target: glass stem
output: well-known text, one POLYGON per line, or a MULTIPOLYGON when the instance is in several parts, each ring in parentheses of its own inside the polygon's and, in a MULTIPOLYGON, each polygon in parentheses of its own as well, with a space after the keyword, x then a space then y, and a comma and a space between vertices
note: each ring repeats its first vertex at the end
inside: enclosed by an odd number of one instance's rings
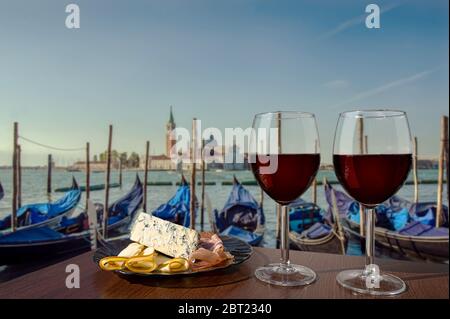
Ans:
POLYGON ((285 266, 289 266, 289 216, 287 206, 283 205, 281 207, 281 263, 285 266))
POLYGON ((365 225, 366 229, 365 233, 365 239, 366 261, 366 269, 367 271, 369 265, 373 265, 374 263, 374 250, 375 242, 374 238, 375 216, 375 208, 364 207, 366 220, 365 219, 366 224, 365 225))

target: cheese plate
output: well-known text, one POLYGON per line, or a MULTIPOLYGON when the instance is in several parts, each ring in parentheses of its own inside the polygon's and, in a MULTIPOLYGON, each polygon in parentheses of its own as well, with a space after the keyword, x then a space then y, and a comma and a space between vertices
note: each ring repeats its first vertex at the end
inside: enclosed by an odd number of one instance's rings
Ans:
MULTIPOLYGON (((114 272, 124 275, 147 276, 169 276, 192 275, 226 268, 243 263, 245 261, 252 255, 253 251, 252 247, 244 241, 233 237, 225 236, 220 236, 226 251, 232 254, 234 258, 227 261, 216 266, 204 269, 194 270, 190 269, 186 271, 169 273, 165 272, 135 273, 126 269, 116 270, 114 272)), ((104 245, 96 250, 93 256, 93 261, 98 265, 102 258, 110 256, 115 256, 124 248, 132 242, 130 239, 120 239, 105 243, 104 245)))

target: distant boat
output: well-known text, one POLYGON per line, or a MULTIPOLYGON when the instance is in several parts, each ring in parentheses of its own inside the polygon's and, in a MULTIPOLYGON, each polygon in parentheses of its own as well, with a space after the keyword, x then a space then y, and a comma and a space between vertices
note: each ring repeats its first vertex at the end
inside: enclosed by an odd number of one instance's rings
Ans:
POLYGON ((218 210, 214 210, 214 215, 210 217, 211 228, 220 234, 238 238, 254 246, 259 245, 262 241, 265 230, 265 218, 263 210, 254 198, 242 185, 238 180, 234 177, 232 190, 223 208, 220 212, 218 210))
MULTIPOLYGON (((29 262, 39 259, 57 255, 63 255, 86 251, 90 250, 90 235, 87 212, 83 212, 75 217, 70 217, 64 216, 60 223, 54 227, 43 226, 29 229, 19 229, 19 230, 0 237, 0 264, 14 264, 22 262, 29 262)), ((127 232, 130 224, 134 216, 142 204, 143 198, 143 188, 138 176, 134 185, 128 193, 111 205, 109 209, 108 228, 108 232, 109 238, 122 235, 127 232)), ((103 205, 96 204, 98 226, 101 230, 101 221, 103 213, 103 205)))
MULTIPOLYGON (((239 182, 241 183, 239 184, 246 186, 257 186, 258 184, 256 180, 244 180, 239 182)), ((234 181, 223 181, 221 184, 224 186, 229 185, 234 185, 234 181)))
MULTIPOLYGON (((412 259, 437 261, 438 262, 448 262, 449 249, 448 207, 443 206, 443 226, 438 228, 434 227, 437 204, 432 202, 426 203, 417 203, 413 204, 408 201, 397 196, 394 196, 385 203, 377 207, 377 224, 375 228, 375 239, 377 245, 400 256, 412 259)), ((335 190, 340 215, 345 222, 345 229, 353 235, 361 237, 359 234, 359 204, 343 192, 335 190)), ((327 195, 327 200, 332 189, 331 185, 325 185, 325 191, 327 195)))
POLYGON ((2 185, 0 181, 0 200, 3 199, 4 195, 4 190, 2 185))
MULTIPOLYGON (((69 191, 60 199, 52 203, 43 203, 26 205, 19 208, 16 215, 17 217, 17 228, 32 228, 44 226, 54 227, 59 224, 63 217, 70 215, 76 208, 81 198, 81 192, 75 178, 73 178, 73 184, 69 191)), ((0 220, 0 230, 5 230, 11 228, 11 214, 0 220)))
POLYGON ((152 212, 152 215, 157 217, 186 227, 190 227, 190 188, 183 174, 177 190, 174 196, 166 203, 159 206, 156 210, 152 212))
MULTIPOLYGON (((90 191, 94 191, 103 190, 105 189, 105 184, 97 184, 95 185, 90 185, 90 191)), ((55 191, 56 192, 66 192, 70 190, 72 188, 70 187, 64 187, 60 188, 56 188, 55 191)), ((109 183, 109 188, 116 188, 120 187, 120 184, 118 183, 111 183, 110 185, 109 183)), ((81 186, 79 187, 81 191, 86 191, 86 186, 81 186)))
POLYGON ((300 198, 288 206, 289 212, 290 226, 289 237, 291 241, 291 245, 295 249, 307 251, 342 254, 346 254, 348 239, 340 228, 339 221, 334 221, 332 213, 328 215, 321 208, 313 203, 306 202, 300 198))

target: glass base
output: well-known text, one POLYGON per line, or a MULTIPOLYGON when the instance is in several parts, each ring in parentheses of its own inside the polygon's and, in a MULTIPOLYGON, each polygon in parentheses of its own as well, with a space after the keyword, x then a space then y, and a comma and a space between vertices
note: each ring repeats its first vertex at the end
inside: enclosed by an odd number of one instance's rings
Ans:
POLYGON ((379 270, 375 273, 369 273, 365 269, 361 270, 347 270, 339 273, 336 278, 338 283, 342 286, 358 293, 381 296, 393 296, 402 293, 406 290, 406 286, 405 282, 396 276, 379 272, 379 270))
POLYGON ((267 283, 275 285, 284 286, 299 286, 308 285, 312 283, 316 280, 317 276, 315 272, 309 268, 299 265, 287 264, 276 263, 257 268, 255 272, 255 276, 260 280, 267 283))

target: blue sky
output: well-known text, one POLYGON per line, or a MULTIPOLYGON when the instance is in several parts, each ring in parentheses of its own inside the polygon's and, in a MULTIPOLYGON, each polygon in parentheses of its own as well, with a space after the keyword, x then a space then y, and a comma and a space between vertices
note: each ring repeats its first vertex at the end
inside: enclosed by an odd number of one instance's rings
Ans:
MULTIPOLYGON (((435 157, 438 152, 440 115, 448 114, 449 96, 448 1, 391 1, 244 0, 74 1, 81 8, 81 29, 71 31, 65 27, 65 7, 69 2, 54 0, 29 1, 17 0, 0 0, 0 164, 10 164, 12 141, 12 122, 19 121, 22 135, 50 145, 66 147, 80 147, 90 140, 94 154, 106 148, 108 123, 115 124, 113 147, 123 151, 143 153, 146 139, 150 139, 153 153, 164 152, 164 127, 168 117, 169 105, 173 105, 177 125, 190 127, 193 116, 202 119, 204 127, 250 127, 254 113, 283 109, 315 112, 318 119, 323 161, 330 163, 334 130, 339 112, 350 109, 381 107, 407 110, 413 134, 419 137, 420 154, 435 157), (370 2, 381 6, 381 29, 367 29, 364 24, 365 8, 370 2)), ((23 142, 23 165, 45 164, 47 150, 23 142)), ((61 165, 84 157, 82 152, 53 152, 61 165)))

